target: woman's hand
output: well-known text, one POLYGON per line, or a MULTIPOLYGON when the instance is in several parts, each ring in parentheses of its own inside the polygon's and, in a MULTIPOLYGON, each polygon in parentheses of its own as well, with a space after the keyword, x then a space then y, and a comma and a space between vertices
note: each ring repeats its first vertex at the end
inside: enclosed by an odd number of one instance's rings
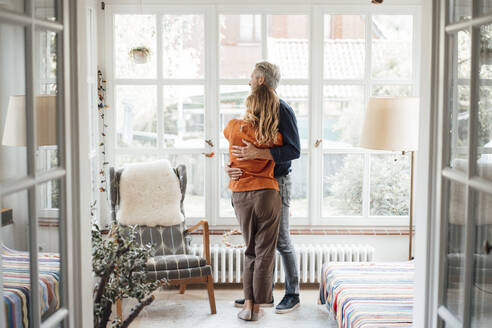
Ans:
POLYGON ((240 180, 238 179, 242 176, 243 172, 241 169, 237 168, 233 168, 231 167, 231 163, 227 163, 224 169, 226 173, 230 178, 232 180, 240 180))

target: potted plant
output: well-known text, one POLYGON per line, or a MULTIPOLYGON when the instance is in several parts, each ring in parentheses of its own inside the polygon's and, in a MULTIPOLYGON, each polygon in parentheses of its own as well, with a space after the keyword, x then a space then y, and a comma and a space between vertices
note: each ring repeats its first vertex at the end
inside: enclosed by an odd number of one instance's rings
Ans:
POLYGON ((151 54, 151 52, 149 48, 144 46, 140 46, 130 49, 129 54, 130 56, 133 60, 135 64, 143 64, 147 63, 151 54))
POLYGON ((96 280, 94 291, 94 328, 106 328, 111 320, 112 308, 118 299, 131 298, 136 299, 138 303, 131 310, 130 314, 125 318, 118 318, 110 323, 110 328, 127 328, 143 309, 154 301, 153 291, 166 284, 165 279, 153 282, 147 282, 146 275, 146 265, 150 257, 154 256, 155 251, 151 245, 142 247, 136 240, 136 234, 135 227, 127 227, 127 233, 123 233, 123 228, 114 223, 107 238, 96 224, 92 231, 92 265, 96 280))

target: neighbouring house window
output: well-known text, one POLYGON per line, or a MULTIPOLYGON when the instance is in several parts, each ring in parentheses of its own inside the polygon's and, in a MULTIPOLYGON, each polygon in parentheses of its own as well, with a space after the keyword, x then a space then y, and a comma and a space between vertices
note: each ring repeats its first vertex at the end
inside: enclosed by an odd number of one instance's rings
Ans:
POLYGON ((395 96, 416 95, 418 91, 417 79, 418 59, 414 25, 416 13, 371 13, 352 8, 352 13, 332 14, 328 12, 284 14, 235 10, 230 12, 213 9, 189 13, 170 13, 163 7, 155 12, 144 8, 137 14, 120 11, 113 5, 112 30, 113 57, 109 61, 113 68, 110 79, 114 106, 114 131, 112 153, 116 165, 168 157, 174 165, 187 164, 189 177, 185 206, 186 216, 193 218, 208 218, 212 224, 223 225, 236 224, 223 165, 228 162, 228 144, 221 133, 230 119, 242 117, 244 110, 244 101, 250 90, 248 82, 255 63, 265 58, 276 63, 281 67, 282 81, 277 90, 278 95, 290 104, 296 113, 302 147, 301 158, 294 161, 292 167, 291 224, 341 224, 352 221, 367 225, 383 222, 403 224, 408 213, 409 189, 409 157, 398 153, 368 151, 359 147, 359 137, 367 100, 371 96, 395 96), (143 46, 149 48, 150 54, 144 63, 136 63, 129 54, 130 49, 143 46), (314 32, 323 34, 320 44, 312 44, 314 32), (323 139, 319 147, 314 146, 317 139, 323 139), (313 15, 318 15, 315 21, 319 26, 313 25, 313 15), (314 79, 318 71, 321 80, 314 79), (213 147, 208 146, 207 140, 211 140, 213 147))

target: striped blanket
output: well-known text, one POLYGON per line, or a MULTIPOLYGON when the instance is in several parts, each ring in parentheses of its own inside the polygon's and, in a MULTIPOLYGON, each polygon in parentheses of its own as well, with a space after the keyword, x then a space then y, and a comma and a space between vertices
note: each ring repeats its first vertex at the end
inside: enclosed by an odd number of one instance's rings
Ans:
POLYGON ((340 328, 412 327, 412 314, 414 294, 415 267, 413 261, 407 262, 375 263, 331 263, 323 265, 322 272, 322 281, 320 285, 320 302, 326 305, 337 321, 340 328))
MULTIPOLYGON (((3 289, 4 294, 3 296, 5 309, 6 327, 11 328, 26 328, 30 327, 29 323, 30 285, 29 258, 28 252, 18 251, 10 249, 5 246, 0 244, 2 255, 3 289)), ((59 285, 60 280, 59 267, 60 261, 58 253, 39 253, 38 257, 39 269, 39 283, 41 314, 42 316, 52 312, 59 308, 60 304, 59 285)))

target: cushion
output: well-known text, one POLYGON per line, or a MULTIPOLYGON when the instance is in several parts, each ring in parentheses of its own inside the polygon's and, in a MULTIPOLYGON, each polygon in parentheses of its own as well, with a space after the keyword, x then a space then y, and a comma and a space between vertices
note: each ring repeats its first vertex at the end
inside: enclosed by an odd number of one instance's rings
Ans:
POLYGON ((147 280, 152 281, 164 279, 170 280, 181 279, 196 277, 201 277, 210 275, 212 271, 210 265, 206 265, 204 266, 196 267, 188 269, 167 270, 157 271, 151 271, 147 272, 147 280))
POLYGON ((120 205, 118 213, 118 220, 122 225, 170 226, 179 224, 185 220, 180 210, 181 192, 178 178, 168 160, 161 160, 152 162, 130 164, 125 166, 120 179, 119 189, 120 193, 120 205))
POLYGON ((199 267, 207 265, 206 260, 203 258, 193 255, 182 254, 178 255, 173 255, 157 256, 150 258, 147 264, 147 271, 153 271, 172 270, 194 268, 199 267))
MULTIPOLYGON (((166 227, 160 226, 153 227, 143 226, 136 226, 136 242, 141 245, 145 245, 152 244, 155 250, 155 256, 170 255, 185 254, 189 254, 188 245, 188 240, 184 233, 185 228, 183 223, 175 225, 166 227)), ((123 226, 123 234, 129 234, 129 229, 125 226, 123 226)))

